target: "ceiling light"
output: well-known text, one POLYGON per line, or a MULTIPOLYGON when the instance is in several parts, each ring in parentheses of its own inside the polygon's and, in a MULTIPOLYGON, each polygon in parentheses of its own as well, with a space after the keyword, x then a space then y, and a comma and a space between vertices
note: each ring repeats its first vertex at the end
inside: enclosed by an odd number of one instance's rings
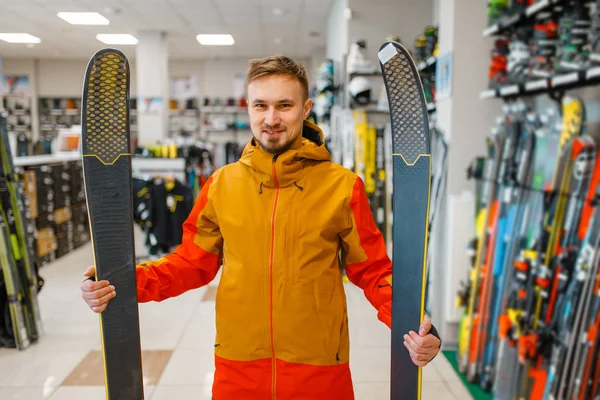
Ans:
POLYGON ((41 39, 37 37, 31 35, 27 33, 0 33, 0 40, 2 40, 11 43, 40 43, 41 39))
POLYGON ((58 17, 73 25, 109 25, 110 21, 100 14, 95 12, 58 12, 58 17))
POLYGON ((134 45, 138 44, 138 39, 133 36, 129 34, 97 34, 95 38, 106 44, 113 45, 134 45))
POLYGON ((284 13, 283 10, 281 8, 274 8, 272 11, 273 15, 278 16, 284 15, 282 14, 284 13))
POLYGON ((283 41, 283 39, 278 37, 274 38, 274 43, 277 44, 281 44, 283 41))
POLYGON ((200 34, 196 36, 198 42, 202 45, 216 45, 214 46, 220 45, 224 46, 229 45, 233 45, 235 42, 233 36, 229 34, 200 34))

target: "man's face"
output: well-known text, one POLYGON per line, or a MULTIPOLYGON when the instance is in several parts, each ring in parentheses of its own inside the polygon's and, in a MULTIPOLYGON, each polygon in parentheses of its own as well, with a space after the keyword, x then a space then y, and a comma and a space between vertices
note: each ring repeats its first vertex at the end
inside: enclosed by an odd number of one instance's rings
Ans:
POLYGON ((302 86, 298 80, 290 76, 284 75, 270 75, 255 80, 250 83, 247 90, 248 94, 249 113, 251 129, 254 137, 262 149, 273 154, 278 154, 287 150, 302 132, 304 119, 308 117, 313 103, 310 99, 304 100, 302 86))

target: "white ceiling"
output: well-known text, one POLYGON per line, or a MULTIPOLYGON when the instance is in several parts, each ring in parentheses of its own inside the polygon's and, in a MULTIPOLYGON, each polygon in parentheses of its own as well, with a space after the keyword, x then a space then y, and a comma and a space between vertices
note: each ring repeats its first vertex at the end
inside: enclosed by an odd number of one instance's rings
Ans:
MULTIPOLYGON (((294 57, 307 57, 316 49, 325 47, 327 22, 332 0, 0 0, 0 33, 28 33, 41 38, 42 43, 34 45, 12 44, 0 41, 0 56, 24 58, 89 58, 96 50, 108 46, 95 39, 96 33, 129 33, 134 35, 141 30, 160 30, 166 33, 169 55, 170 59, 199 59, 219 57, 257 57, 269 54, 283 54, 294 57), (69 12, 96 11, 110 20, 110 26, 74 26, 57 17, 58 11, 69 12), (201 46, 195 38, 198 33, 231 33, 237 42, 231 47, 201 46), (278 17, 273 14, 273 8, 284 9, 284 14, 278 17), (309 32, 317 32, 319 37, 310 37, 309 32), (275 38, 282 38, 282 44, 275 44, 275 38)), ((135 58, 135 46, 109 46, 121 48, 130 58, 135 58)))

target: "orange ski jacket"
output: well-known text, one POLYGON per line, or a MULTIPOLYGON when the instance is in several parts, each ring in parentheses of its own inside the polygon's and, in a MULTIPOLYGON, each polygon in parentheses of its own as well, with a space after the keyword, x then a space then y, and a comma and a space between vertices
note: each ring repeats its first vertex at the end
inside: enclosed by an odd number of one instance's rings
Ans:
POLYGON ((217 400, 271 400, 275 399, 350 400, 354 398, 349 365, 349 342, 346 299, 342 279, 342 267, 351 281, 363 289, 366 297, 378 311, 378 319, 391 326, 391 282, 392 266, 383 237, 375 225, 362 180, 350 170, 331 162, 321 129, 305 120, 303 133, 289 150, 276 156, 262 150, 253 139, 246 146, 240 160, 216 171, 207 181, 184 227, 183 241, 172 254, 137 266, 138 302, 160 301, 208 284, 223 266, 216 298, 215 376, 212 396, 217 400))

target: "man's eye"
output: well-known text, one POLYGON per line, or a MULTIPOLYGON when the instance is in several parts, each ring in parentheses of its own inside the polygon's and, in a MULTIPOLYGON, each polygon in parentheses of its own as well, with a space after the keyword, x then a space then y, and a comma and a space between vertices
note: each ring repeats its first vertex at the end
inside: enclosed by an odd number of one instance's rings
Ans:
POLYGON ((289 104, 282 104, 281 107, 286 108, 287 107, 291 107, 291 105, 289 104))

